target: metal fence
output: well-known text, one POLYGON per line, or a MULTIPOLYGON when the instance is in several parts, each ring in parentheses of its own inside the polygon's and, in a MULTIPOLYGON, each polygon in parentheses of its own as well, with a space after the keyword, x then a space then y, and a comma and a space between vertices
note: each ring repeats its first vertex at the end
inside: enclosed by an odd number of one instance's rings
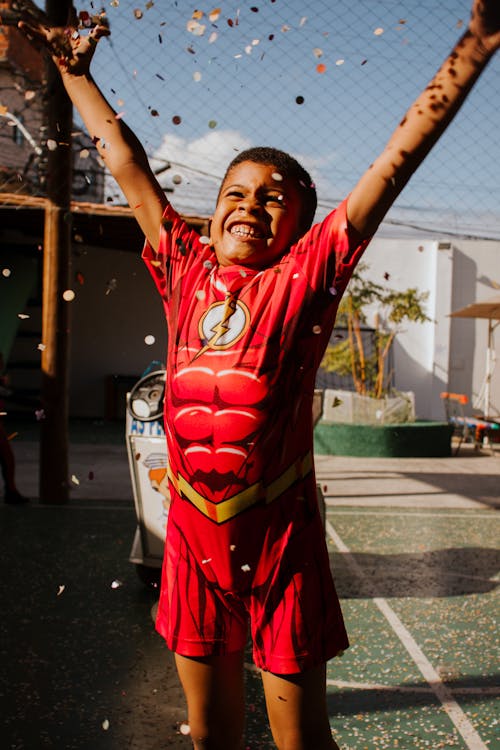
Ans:
MULTIPOLYGON (((467 24, 470 0, 305 0, 253 0, 257 2, 222 2, 217 8, 203 0, 196 8, 183 0, 108 0, 102 5, 111 26, 112 36, 99 42, 92 72, 111 102, 139 136, 175 206, 186 214, 209 214, 213 208, 219 182, 227 164, 237 151, 250 145, 268 144, 292 152, 311 171, 319 193, 318 219, 343 198, 382 148, 414 97, 424 87, 467 24)), ((500 56, 495 56, 460 113, 401 196, 384 225, 385 230, 400 236, 412 231, 500 239, 500 139, 500 56)), ((108 200, 115 203, 124 201, 114 182, 107 181, 108 200)), ((78 10, 96 13, 99 3, 77 3, 78 10)))

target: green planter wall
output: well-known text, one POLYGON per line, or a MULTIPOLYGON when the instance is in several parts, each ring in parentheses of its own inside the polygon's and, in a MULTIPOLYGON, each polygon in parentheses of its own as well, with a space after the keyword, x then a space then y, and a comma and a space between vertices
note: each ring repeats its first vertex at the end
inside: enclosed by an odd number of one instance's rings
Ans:
POLYGON ((412 423, 379 425, 332 423, 321 421, 315 426, 314 439, 315 454, 367 457, 447 457, 451 455, 451 437, 453 429, 447 422, 416 421, 412 423))

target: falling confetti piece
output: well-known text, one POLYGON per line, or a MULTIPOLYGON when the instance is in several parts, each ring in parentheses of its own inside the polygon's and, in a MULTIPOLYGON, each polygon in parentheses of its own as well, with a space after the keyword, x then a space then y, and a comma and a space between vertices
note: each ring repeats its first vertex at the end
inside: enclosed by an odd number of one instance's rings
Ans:
POLYGON ((283 176, 279 173, 277 172, 275 172, 271 174, 273 180, 277 181, 281 181, 283 180, 283 176))
POLYGON ((195 36, 201 36, 205 33, 206 27, 205 25, 200 23, 196 20, 192 19, 187 22, 187 31, 191 33, 195 36))
POLYGON ((317 58, 321 58, 323 55, 323 50, 320 48, 314 48, 313 51, 314 56, 317 58))
POLYGON ((145 344, 149 346, 154 344, 155 342, 155 337, 152 335, 147 335, 144 339, 145 344))
POLYGON ((178 185, 182 183, 182 177, 179 175, 174 175, 172 178, 172 183, 178 185))
POLYGON ((178 115, 176 115, 172 117, 172 122, 174 125, 178 125, 182 122, 182 118, 178 115))
POLYGON ((48 139, 47 142, 47 148, 51 151, 52 151, 56 150, 58 145, 56 140, 52 139, 48 139))
POLYGON ((244 564, 241 566, 241 570, 244 572, 249 572, 251 569, 250 565, 246 564, 244 564))
POLYGON ((384 29, 382 27, 378 27, 373 31, 374 35, 379 36, 383 34, 384 33, 384 29))
POLYGON ((142 19, 143 15, 143 14, 142 10, 138 9, 135 9, 133 12, 136 19, 138 20, 142 19))
POLYGON ((103 730, 106 731, 109 729, 110 725, 110 723, 108 719, 104 719, 106 720, 103 720, 102 725, 103 730))
POLYGON ((326 65, 322 63, 321 63, 316 66, 316 71, 321 74, 325 72, 326 70, 326 65))
POLYGON ((18 318, 20 318, 22 320, 29 319, 30 317, 30 315, 22 313, 18 313, 18 318))
POLYGON ((335 287, 333 286, 332 285, 329 289, 330 295, 331 293, 333 297, 334 296, 337 294, 337 291, 335 287))
POLYGON ((208 122, 208 126, 211 130, 212 129, 216 128, 217 124, 217 121, 213 120, 211 120, 208 122))
POLYGON ((158 110, 154 109, 151 109, 151 116, 156 117, 160 116, 158 110))
POLYGON ((193 74, 193 79, 195 82, 199 82, 202 78, 202 76, 201 72, 197 71, 196 70, 193 74))
POLYGON ((30 90, 29 90, 25 92, 25 100, 28 101, 32 100, 35 96, 36 95, 34 91, 30 90))
POLYGON ((195 296, 198 300, 203 301, 206 297, 206 292, 203 290, 198 290, 195 292, 195 296))
POLYGON ((342 58, 340 58, 336 60, 335 64, 338 66, 340 66, 344 64, 345 60, 342 58))
POLYGON ((42 343, 39 343, 37 347, 38 350, 40 351, 44 351, 46 349, 46 345, 42 343))
POLYGON ((192 15, 192 19, 197 20, 201 20, 199 19, 203 18, 204 12, 200 10, 197 9, 193 11, 192 15))
POLYGON ((65 585, 59 585, 58 589, 57 596, 59 596, 63 593, 65 589, 65 585))
POLYGON ((207 269, 209 270, 212 269, 212 262, 208 260, 207 260, 203 262, 203 266, 207 269))
POLYGON ((123 582, 120 580, 116 579, 112 581, 111 586, 112 589, 116 589, 121 587, 122 585, 123 587, 123 582))
POLYGON ((235 544, 231 544, 230 547, 230 551, 235 551, 236 547, 236 545, 235 544))
POLYGON ((203 559, 202 562, 203 565, 207 564, 211 562, 212 558, 205 558, 207 559, 203 559))
POLYGON ((77 476, 73 474, 71 477, 71 481, 76 485, 78 486, 80 483, 80 482, 77 476))
POLYGON ((62 296, 65 301, 69 302, 74 300, 76 295, 74 291, 70 289, 64 291, 62 296))
POLYGON ((208 14, 208 18, 211 23, 215 23, 219 18, 221 13, 221 8, 215 8, 208 14))
POLYGON ((297 104, 302 105, 304 102, 305 101, 303 96, 297 96, 295 101, 296 101, 297 104))
POLYGON ((181 734, 186 736, 190 734, 190 726, 186 723, 181 723, 179 729, 179 730, 181 734))
POLYGON ((37 421, 41 421, 41 420, 45 419, 45 414, 44 409, 38 409, 40 410, 35 410, 35 416, 37 421))
POLYGON ((313 325, 312 332, 315 334, 320 334, 322 329, 321 330, 321 326, 317 325, 315 325, 314 327, 313 325))
POLYGON ((3 268, 5 269, 2 269, 2 275, 6 278, 10 277, 11 273, 11 270, 7 268, 3 268))
POLYGON ((202 244, 210 244, 210 240, 209 236, 203 235, 201 235, 199 239, 199 242, 202 244))
POLYGON ((106 284, 106 295, 110 294, 111 293, 116 290, 118 283, 117 279, 115 278, 111 278, 113 279, 108 280, 106 284))
POLYGON ((208 41, 209 45, 210 44, 214 43, 217 39, 218 37, 218 33, 214 31, 210 34, 208 41))

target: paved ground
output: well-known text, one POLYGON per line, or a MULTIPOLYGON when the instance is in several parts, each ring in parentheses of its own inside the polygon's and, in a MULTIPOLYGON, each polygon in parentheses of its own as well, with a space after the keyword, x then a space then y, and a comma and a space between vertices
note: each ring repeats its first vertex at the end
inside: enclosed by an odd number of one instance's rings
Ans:
MULTIPOLYGON (((351 639, 351 649, 328 665, 331 726, 343 750, 450 748, 499 750, 500 742, 494 701, 498 698, 496 618, 498 614, 498 521, 500 452, 476 454, 467 447, 450 459, 388 459, 316 457, 318 474, 327 502, 327 534, 332 564, 351 639)), ((38 448, 33 428, 22 430, 14 441, 21 490, 35 499, 27 508, 0 506, 0 539, 3 569, 0 635, 0 696, 2 703, 2 746, 13 750, 47 748, 74 750, 159 750, 191 747, 179 730, 186 714, 171 657, 154 631, 150 613, 156 594, 141 583, 128 559, 136 522, 127 462, 121 433, 100 423, 73 433, 70 463, 73 488, 69 505, 58 507, 37 503, 38 448)), ((264 714, 259 675, 249 667, 247 671, 248 703, 247 747, 251 750, 273 747, 264 714)))

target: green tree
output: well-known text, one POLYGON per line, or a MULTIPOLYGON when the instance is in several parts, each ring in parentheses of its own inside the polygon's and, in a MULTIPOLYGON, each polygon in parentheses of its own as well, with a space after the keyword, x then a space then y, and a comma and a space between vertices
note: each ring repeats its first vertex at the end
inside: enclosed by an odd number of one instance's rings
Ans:
POLYGON ((428 292, 420 292, 415 288, 409 288, 404 291, 389 289, 370 280, 365 274, 369 267, 362 263, 353 275, 339 308, 337 323, 347 328, 347 339, 341 343, 327 347, 321 366, 328 372, 336 372, 341 375, 352 375, 355 389, 358 394, 380 398, 387 393, 389 376, 386 372, 386 362, 393 341, 405 322, 425 322, 431 319, 424 312, 424 304, 428 297, 428 292), (362 335, 362 328, 366 323, 366 308, 376 304, 374 340, 374 350, 367 355, 362 335))

